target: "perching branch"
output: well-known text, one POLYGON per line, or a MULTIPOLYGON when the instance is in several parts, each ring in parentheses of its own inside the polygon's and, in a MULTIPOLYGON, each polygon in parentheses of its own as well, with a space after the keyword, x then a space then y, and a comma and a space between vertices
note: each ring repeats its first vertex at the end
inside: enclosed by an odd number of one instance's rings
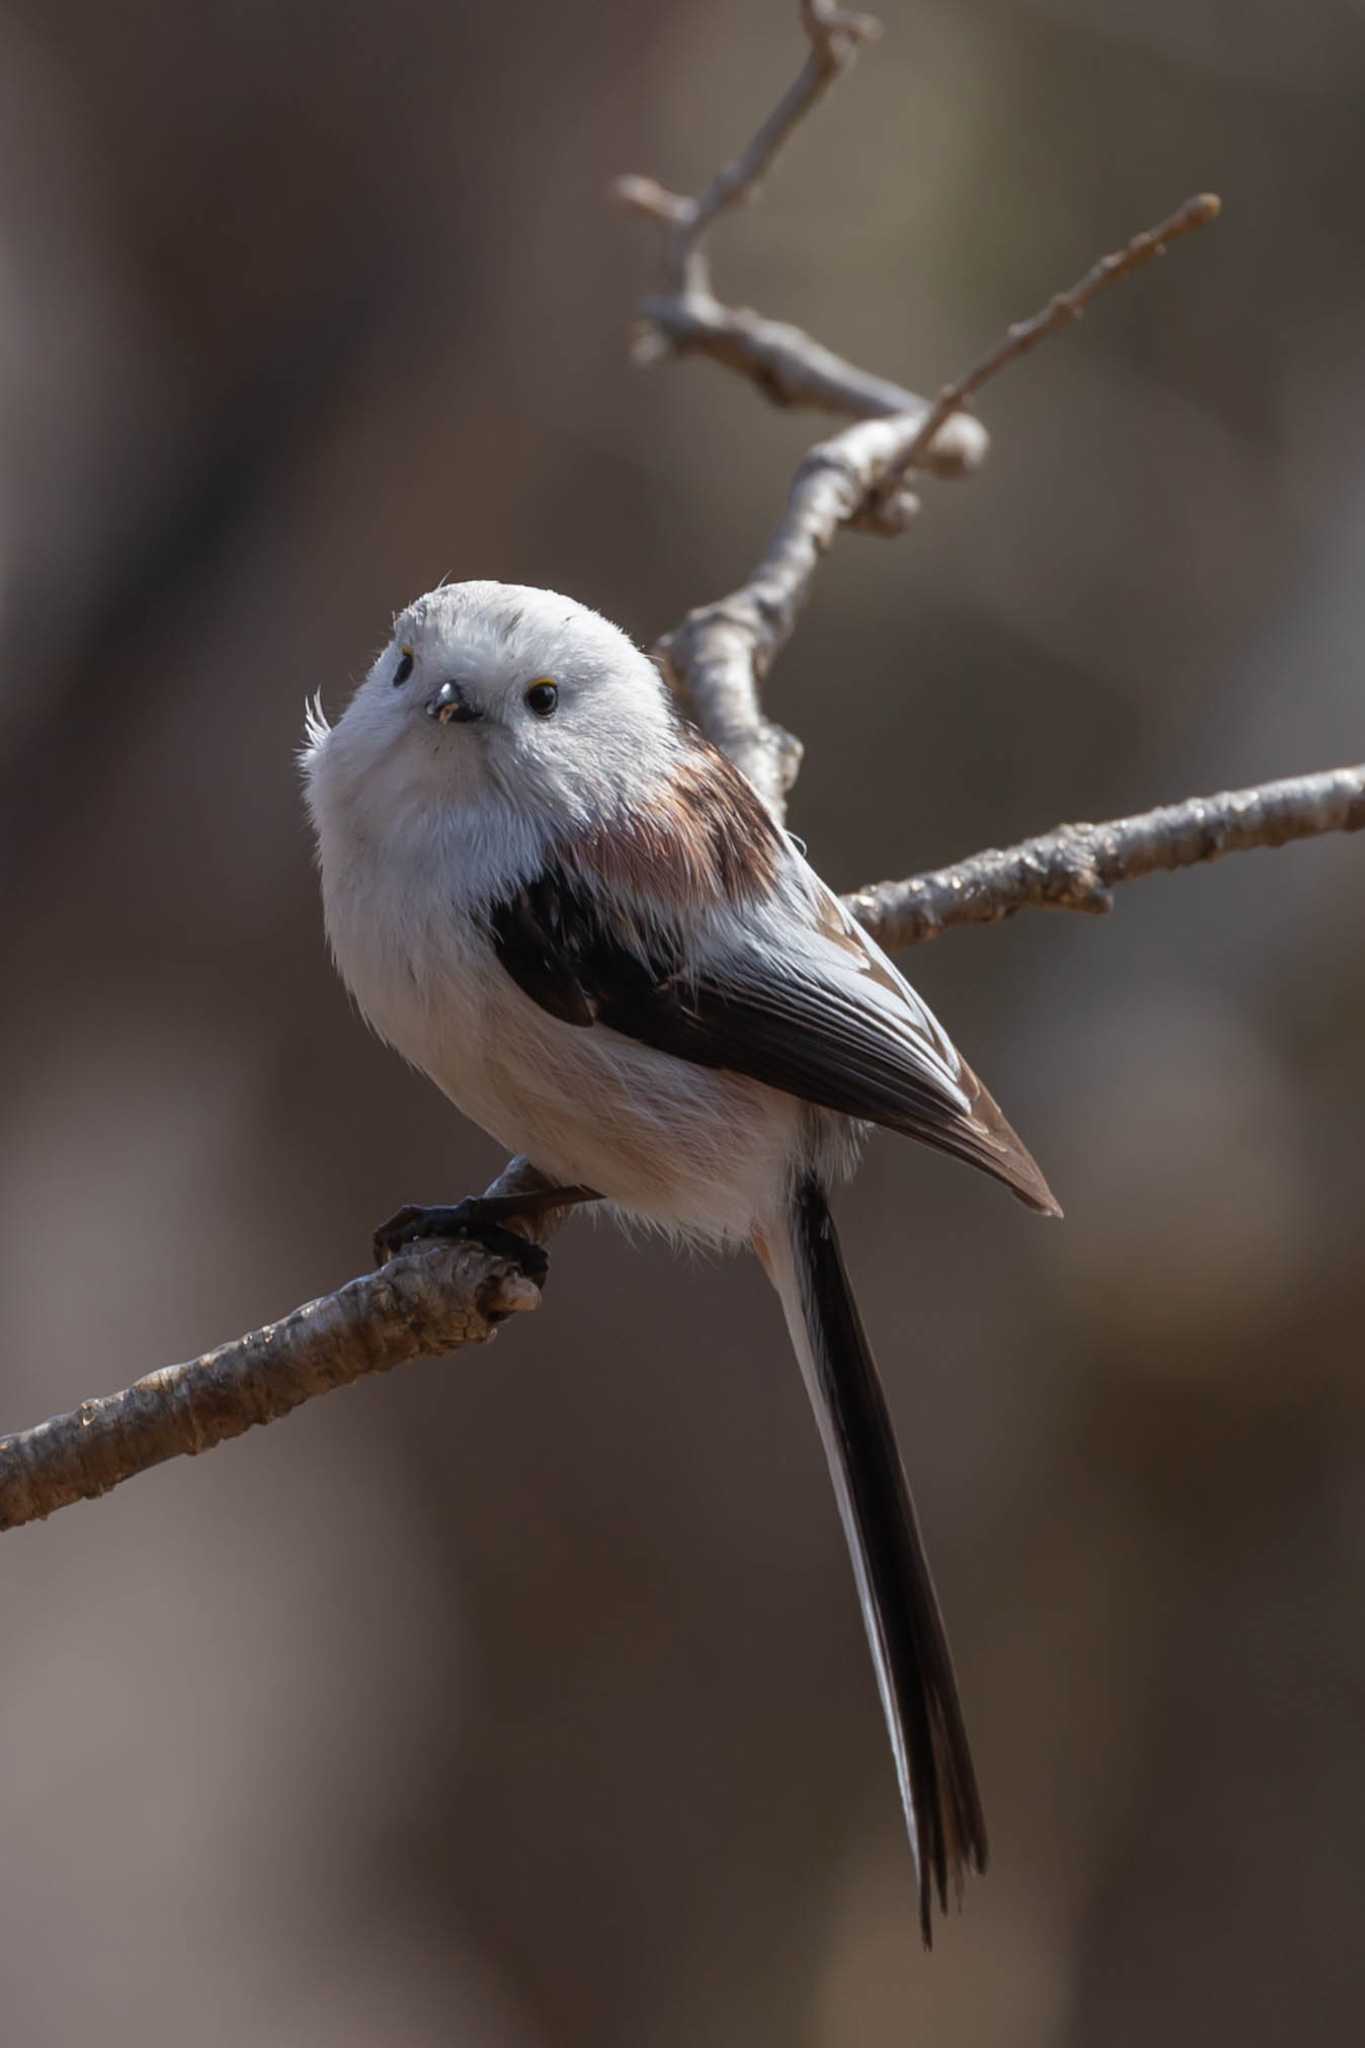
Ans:
MULTIPOLYGON (((665 226, 665 290, 641 308, 656 349, 705 353, 750 377, 774 401, 852 416, 859 423, 811 449, 798 468, 784 515, 754 576, 729 597, 693 612, 659 644, 660 659, 710 737, 729 752, 779 813, 800 761, 800 745, 762 718, 758 688, 791 633, 817 564, 841 526, 899 533, 917 509, 902 480, 910 469, 963 475, 980 465, 986 434, 961 408, 991 375, 1078 315, 1096 293, 1217 212, 1217 201, 1202 197, 1097 266, 929 405, 909 391, 854 368, 797 330, 719 305, 711 291, 703 237, 721 213, 751 198, 793 129, 877 31, 870 19, 807 0, 800 11, 811 50, 800 75, 743 153, 696 199, 682 199, 643 179, 623 180, 619 193, 665 226)), ((410 1248, 384 1266, 253 1334, 18 1435, 0 1438, 0 1530, 32 1521, 180 1454, 194 1455, 364 1375, 489 1338, 502 1318, 537 1306, 540 1290, 509 1261, 470 1243, 410 1248)), ((870 886, 846 900, 884 946, 919 944, 954 925, 993 922, 1030 906, 1106 911, 1116 884, 1235 852, 1365 826, 1365 765, 1190 801, 1103 825, 1075 825, 905 881, 870 886)), ((566 1212, 543 1209, 545 1182, 525 1160, 512 1161, 488 1194, 526 1196, 525 1234, 543 1240, 566 1212)))
POLYGON ((361 1376, 486 1340, 501 1317, 538 1306, 540 1290, 507 1261, 494 1258, 477 1246, 456 1243, 401 1254, 381 1269, 297 1309, 283 1319, 193 1360, 153 1372, 122 1393, 92 1400, 29 1431, 0 1438, 0 1530, 17 1527, 79 1500, 95 1498, 130 1477, 178 1455, 196 1455, 361 1376))
MULTIPOLYGON (((444 1243, 405 1250, 381 1268, 297 1309, 283 1319, 183 1364, 154 1371, 120 1394, 89 1401, 28 1431, 0 1438, 0 1531, 20 1526, 77 1501, 96 1498, 123 1481, 175 1456, 199 1454, 360 1377, 490 1339, 503 1318, 538 1307, 541 1289, 512 1263, 472 1243, 444 1243)), ((525 1196, 539 1242, 558 1230, 569 1211, 544 1206, 545 1180, 526 1160, 513 1159, 486 1192, 490 1197, 525 1196)))

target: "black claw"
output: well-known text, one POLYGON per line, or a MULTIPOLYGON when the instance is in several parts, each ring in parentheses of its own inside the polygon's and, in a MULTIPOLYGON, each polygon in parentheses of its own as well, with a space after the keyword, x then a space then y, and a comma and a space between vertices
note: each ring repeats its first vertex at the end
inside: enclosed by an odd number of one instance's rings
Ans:
POLYGON ((407 1245, 418 1240, 438 1239, 476 1242, 493 1255, 505 1259, 539 1287, 548 1273, 548 1256, 543 1247, 502 1226, 502 1218, 518 1213, 515 1201, 507 1198, 470 1198, 454 1205, 405 1205, 375 1231, 373 1242, 376 1266, 384 1264, 407 1245))

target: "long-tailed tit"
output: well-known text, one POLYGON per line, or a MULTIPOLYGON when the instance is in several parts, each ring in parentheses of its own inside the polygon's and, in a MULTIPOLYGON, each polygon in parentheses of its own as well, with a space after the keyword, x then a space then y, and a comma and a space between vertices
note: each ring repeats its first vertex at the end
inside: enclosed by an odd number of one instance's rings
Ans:
MULTIPOLYGON (((851 1557, 919 1877, 921 1928, 929 1941, 932 1909, 987 1853, 981 1807, 943 1626, 888 1412, 830 1218, 828 1190, 852 1168, 867 1124, 908 1134, 991 1173, 1036 1211, 1060 1213, 1038 1167, 922 1001, 808 865, 741 775, 676 713, 653 665, 616 627, 577 603, 539 589, 475 582, 441 588, 411 605, 335 728, 310 713, 304 775, 319 851, 327 932, 340 971, 375 1030, 510 1151, 526 1154, 545 1177, 692 1242, 753 1248, 778 1294, 819 1425, 851 1557)), ((452 1211, 403 1211, 383 1246, 448 1227, 479 1229, 478 1203, 452 1211)))

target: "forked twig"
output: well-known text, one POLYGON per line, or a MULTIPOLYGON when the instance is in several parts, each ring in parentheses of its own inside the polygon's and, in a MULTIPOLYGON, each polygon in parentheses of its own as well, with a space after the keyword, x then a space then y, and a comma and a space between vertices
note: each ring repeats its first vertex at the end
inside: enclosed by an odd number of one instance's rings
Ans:
MULTIPOLYGON (((858 368, 796 327, 720 301, 713 291, 705 236, 721 215, 755 199, 783 146, 835 81, 850 68, 859 49, 881 35, 877 19, 808 0, 800 11, 810 50, 798 75, 741 153, 719 171, 698 198, 672 192, 653 178, 630 173, 615 180, 611 192, 620 203, 658 223, 662 231, 662 289, 641 301, 632 352, 637 363, 648 364, 667 354, 704 354, 747 377, 775 404, 859 419, 905 414, 927 417, 928 401, 896 383, 858 368)), ((922 451, 923 467, 942 478, 970 474, 985 457, 988 436, 966 416, 950 420, 922 451)))

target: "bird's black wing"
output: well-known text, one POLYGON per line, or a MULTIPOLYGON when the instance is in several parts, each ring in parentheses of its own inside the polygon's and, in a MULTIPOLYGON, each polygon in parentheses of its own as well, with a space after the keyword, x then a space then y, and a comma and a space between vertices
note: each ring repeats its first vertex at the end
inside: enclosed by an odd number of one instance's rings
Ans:
POLYGON ((552 861, 535 877, 491 906, 486 918, 494 949, 510 977, 541 1008, 572 1026, 605 1028, 697 1065, 739 1073, 818 1106, 899 1131, 962 1158, 1003 1181, 1027 1204, 1050 1214, 1058 1210, 1041 1173, 981 1083, 952 1049, 916 996, 830 897, 830 928, 825 941, 780 955, 757 939, 750 947, 727 947, 723 964, 688 965, 680 941, 656 930, 642 935, 565 865, 552 861))

